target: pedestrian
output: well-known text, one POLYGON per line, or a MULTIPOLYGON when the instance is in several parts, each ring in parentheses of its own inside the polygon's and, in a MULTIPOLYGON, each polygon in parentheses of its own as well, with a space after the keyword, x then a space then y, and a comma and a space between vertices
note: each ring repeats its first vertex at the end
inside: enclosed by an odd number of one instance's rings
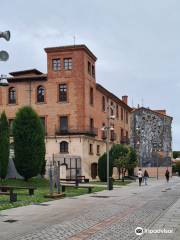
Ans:
POLYGON ((167 167, 165 174, 165 176, 168 184, 169 181, 169 171, 167 167))
POLYGON ((149 175, 146 169, 145 168, 144 175, 144 179, 145 185, 147 185, 147 181, 149 177, 149 175))
POLYGON ((140 168, 137 174, 139 181, 139 186, 141 186, 143 175, 143 173, 141 169, 140 168))

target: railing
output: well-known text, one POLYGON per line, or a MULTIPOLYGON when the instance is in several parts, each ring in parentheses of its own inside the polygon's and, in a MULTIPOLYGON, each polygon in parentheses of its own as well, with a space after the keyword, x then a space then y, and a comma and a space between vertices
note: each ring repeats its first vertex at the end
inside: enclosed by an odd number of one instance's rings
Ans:
POLYGON ((56 135, 84 135, 93 136, 97 136, 98 134, 98 130, 97 128, 93 128, 89 127, 91 128, 79 129, 62 129, 56 130, 56 135))
POLYGON ((125 136, 121 138, 120 143, 123 144, 128 144, 126 145, 130 144, 130 139, 127 137, 125 136))

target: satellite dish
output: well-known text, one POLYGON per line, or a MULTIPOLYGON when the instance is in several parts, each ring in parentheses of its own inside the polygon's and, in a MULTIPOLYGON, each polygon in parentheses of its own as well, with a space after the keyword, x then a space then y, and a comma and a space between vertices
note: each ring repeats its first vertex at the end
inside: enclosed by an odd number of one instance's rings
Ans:
POLYGON ((4 32, 0 32, 0 38, 3 38, 8 41, 10 40, 10 31, 6 31, 4 32))
POLYGON ((9 55, 6 51, 2 50, 4 51, 0 51, 0 61, 7 61, 9 59, 9 55))

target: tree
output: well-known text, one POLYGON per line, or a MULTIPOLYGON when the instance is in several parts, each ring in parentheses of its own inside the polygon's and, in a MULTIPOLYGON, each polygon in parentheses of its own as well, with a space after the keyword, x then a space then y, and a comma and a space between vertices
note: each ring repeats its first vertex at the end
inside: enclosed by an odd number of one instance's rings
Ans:
POLYGON ((26 181, 30 178, 42 173, 41 172, 45 156, 45 151, 44 132, 42 124, 40 119, 35 111, 31 107, 25 106, 18 111, 15 119, 13 125, 14 147, 15 157, 14 162, 17 170, 21 176, 23 176, 26 181))
POLYGON ((180 157, 180 151, 173 151, 173 158, 175 159, 179 157, 180 157))
POLYGON ((137 154, 135 150, 136 149, 134 149, 131 147, 129 147, 128 152, 128 156, 127 154, 128 161, 127 159, 128 163, 128 175, 130 176, 134 175, 134 169, 137 165, 137 154))
POLYGON ((7 174, 8 165, 9 159, 9 130, 8 121, 5 113, 4 111, 1 115, 0 120, 0 178, 4 180, 7 174))
MULTIPOLYGON (((107 154, 105 153, 99 158, 98 163, 98 175, 100 179, 100 181, 104 182, 107 181, 107 154)), ((112 157, 110 154, 109 163, 109 176, 112 177, 113 169, 113 164, 112 157)))
POLYGON ((120 178, 121 173, 122 175, 122 179, 124 182, 124 178, 127 167, 127 157, 128 151, 129 151, 127 146, 119 144, 116 144, 115 146, 114 144, 111 150, 111 152, 113 159, 113 166, 117 168, 118 170, 119 180, 120 178))

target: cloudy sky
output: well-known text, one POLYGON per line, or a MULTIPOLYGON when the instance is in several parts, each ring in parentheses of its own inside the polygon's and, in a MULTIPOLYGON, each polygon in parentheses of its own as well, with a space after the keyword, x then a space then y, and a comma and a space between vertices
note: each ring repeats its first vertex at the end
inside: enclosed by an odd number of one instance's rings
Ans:
POLYGON ((138 104, 155 109, 167 109, 167 113, 173 117, 173 146, 174 150, 180 149, 180 112, 179 108, 180 96, 180 15, 180 0, 113 0, 109 1, 101 0, 32 0, 28 1, 22 0, 0 0, 0 31, 10 30, 12 35, 11 41, 7 42, 2 38, 0 42, 0 50, 6 50, 10 53, 10 58, 8 62, 0 62, 0 73, 4 74, 13 71, 32 68, 36 68, 46 73, 46 56, 44 50, 45 47, 66 45, 73 44, 73 36, 76 36, 76 44, 86 44, 98 58, 96 67, 97 81, 120 97, 126 94, 129 96, 129 104, 136 106, 138 104))

